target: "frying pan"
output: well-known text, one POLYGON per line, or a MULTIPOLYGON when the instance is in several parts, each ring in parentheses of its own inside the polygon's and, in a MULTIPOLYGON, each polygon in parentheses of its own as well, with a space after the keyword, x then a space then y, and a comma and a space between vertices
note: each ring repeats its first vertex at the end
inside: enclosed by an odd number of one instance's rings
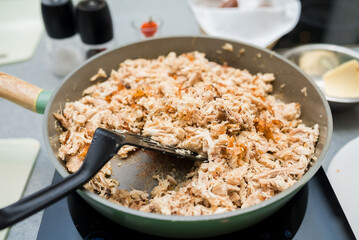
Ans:
MULTIPOLYGON (((292 198, 313 176, 321 165, 329 146, 332 134, 332 118, 329 106, 323 95, 316 85, 308 76, 292 63, 271 51, 246 44, 223 39, 206 37, 171 37, 144 41, 121 47, 111 51, 105 52, 87 61, 64 79, 63 83, 51 94, 39 88, 26 83, 12 82, 3 74, 0 78, 0 95, 9 99, 33 111, 43 112, 46 104, 46 109, 44 113, 44 138, 49 157, 58 172, 64 177, 70 176, 62 161, 57 158, 57 151, 60 145, 59 140, 59 127, 52 113, 62 110, 67 101, 73 101, 81 98, 83 90, 94 83, 88 80, 97 72, 98 68, 102 68, 108 73, 113 69, 117 69, 119 63, 127 59, 144 58, 153 59, 173 51, 179 54, 192 51, 198 51, 206 53, 206 57, 213 61, 242 69, 248 69, 251 73, 264 72, 274 73, 276 79, 273 84, 273 95, 285 102, 298 102, 301 106, 301 118, 306 125, 311 126, 318 123, 320 132, 315 152, 316 161, 301 179, 288 189, 254 206, 225 213, 201 216, 169 216, 137 211, 109 201, 85 189, 76 189, 79 195, 96 210, 113 221, 132 229, 150 234, 167 237, 187 238, 215 236, 239 230, 254 224, 273 214, 292 198), (234 51, 228 51, 221 48, 226 43, 232 44, 234 51), (301 90, 306 88, 306 94, 301 90)), ((172 159, 166 159, 161 156, 142 151, 138 151, 117 168, 119 159, 112 159, 113 177, 120 181, 120 187, 126 189, 130 187, 147 190, 154 185, 148 182, 154 170, 166 171, 166 166, 175 164, 172 159)), ((185 173, 188 168, 182 161, 183 166, 178 166, 179 172, 185 173)))

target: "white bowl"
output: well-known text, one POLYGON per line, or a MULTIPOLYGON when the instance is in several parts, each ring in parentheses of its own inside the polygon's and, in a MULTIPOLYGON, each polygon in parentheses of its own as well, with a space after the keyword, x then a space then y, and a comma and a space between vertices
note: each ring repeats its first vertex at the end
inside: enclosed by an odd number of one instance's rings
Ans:
POLYGON ((299 0, 265 0, 271 6, 261 7, 252 3, 259 1, 257 0, 245 1, 253 4, 245 4, 238 0, 239 7, 233 8, 220 8, 221 1, 215 0, 189 0, 189 5, 198 23, 203 31, 210 36, 231 39, 256 45, 262 47, 267 47, 294 28, 299 20, 301 9, 301 5, 299 0))

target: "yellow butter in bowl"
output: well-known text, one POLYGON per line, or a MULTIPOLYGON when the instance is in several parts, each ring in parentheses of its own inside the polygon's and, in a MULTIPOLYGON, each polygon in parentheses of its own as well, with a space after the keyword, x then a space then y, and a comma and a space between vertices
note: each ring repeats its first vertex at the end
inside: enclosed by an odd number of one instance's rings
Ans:
POLYGON ((323 76, 325 93, 329 96, 333 97, 346 98, 354 98, 359 97, 359 62, 356 60, 350 60, 327 72, 323 76))

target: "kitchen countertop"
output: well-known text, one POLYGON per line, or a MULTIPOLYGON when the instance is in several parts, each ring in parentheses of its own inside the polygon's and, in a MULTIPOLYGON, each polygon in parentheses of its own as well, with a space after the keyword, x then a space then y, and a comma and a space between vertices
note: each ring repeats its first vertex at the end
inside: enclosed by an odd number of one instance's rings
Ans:
MULTIPOLYGON (((161 16, 165 22, 162 31, 162 36, 185 35, 201 35, 200 30, 187 4, 187 1, 179 0, 158 0, 154 1, 138 0, 129 0, 115 1, 108 1, 111 9, 115 30, 116 40, 119 46, 127 44, 138 40, 136 35, 130 25, 131 20, 138 16, 149 15, 156 16, 161 16)), ((43 137, 43 116, 24 109, 4 99, 0 99, 0 108, 2 112, 0 120, 0 128, 1 138, 36 138, 40 143, 41 148, 27 187, 25 191, 25 196, 37 191, 50 184, 55 170, 48 158, 43 137)), ((51 90, 55 89, 57 85, 61 84, 62 79, 54 75, 47 66, 46 61, 46 55, 45 38, 43 35, 33 57, 29 60, 24 62, 8 65, 0 66, 0 71, 14 75, 19 78, 45 89, 51 90)), ((359 105, 354 108, 339 111, 333 113, 334 126, 334 132, 332 142, 326 159, 323 165, 326 170, 330 161, 338 150, 348 142, 359 135, 359 105)), ((13 226, 9 232, 8 239, 28 239, 26 240, 36 239, 39 226, 41 221, 42 211, 13 226)))

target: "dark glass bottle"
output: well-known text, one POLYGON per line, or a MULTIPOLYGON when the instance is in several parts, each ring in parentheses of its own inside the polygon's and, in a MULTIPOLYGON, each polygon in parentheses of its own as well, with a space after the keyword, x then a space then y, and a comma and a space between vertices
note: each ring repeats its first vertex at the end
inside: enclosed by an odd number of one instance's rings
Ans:
POLYGON ((83 55, 87 58, 91 57, 96 54, 105 50, 115 47, 115 42, 114 37, 112 20, 110 11, 107 2, 103 0, 82 0, 77 4, 75 13, 78 31, 82 41, 82 47, 83 55))
POLYGON ((41 8, 43 20, 47 35, 46 38, 46 46, 49 59, 48 63, 55 74, 62 77, 66 75, 79 65, 83 60, 81 52, 81 42, 76 30, 73 6, 71 0, 41 0, 41 8))

